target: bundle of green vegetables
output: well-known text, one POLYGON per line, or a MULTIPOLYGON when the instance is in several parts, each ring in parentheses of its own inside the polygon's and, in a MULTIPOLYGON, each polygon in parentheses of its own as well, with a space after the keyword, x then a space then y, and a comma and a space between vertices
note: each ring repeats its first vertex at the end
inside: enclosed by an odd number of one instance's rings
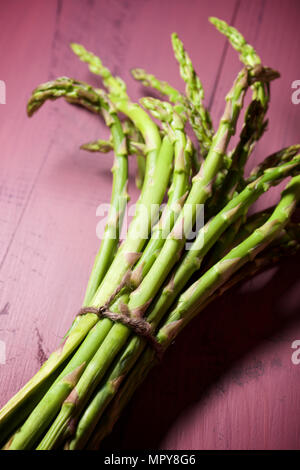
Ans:
POLYGON ((277 72, 262 65, 259 56, 236 29, 215 18, 209 19, 239 53, 243 66, 226 97, 225 110, 216 130, 203 103, 203 87, 178 35, 172 34, 172 45, 185 85, 185 95, 141 69, 132 70, 133 77, 160 93, 165 99, 142 98, 138 104, 131 102, 122 79, 113 76, 100 59, 77 44, 72 44, 73 52, 90 67, 90 71, 100 76, 106 91, 66 77, 44 84, 35 89, 28 103, 28 115, 32 115, 47 101, 62 97, 70 103, 82 106, 102 117, 110 130, 110 139, 83 144, 82 148, 90 151, 114 153, 112 196, 106 228, 87 288, 82 308, 58 349, 54 351, 36 374, 0 411, 0 439, 4 449, 96 449, 110 431, 126 404, 149 371, 188 322, 214 299, 236 283, 275 263, 283 256, 295 253, 299 247, 299 225, 290 220, 300 198, 300 145, 294 145, 270 155, 246 177, 244 169, 257 141, 262 137, 267 125, 266 115, 270 98, 270 82, 280 76, 277 72), (140 191, 135 214, 123 242, 119 243, 122 222, 127 203, 128 157, 131 153, 137 160, 136 184, 140 191), (291 177, 276 206, 249 216, 249 208, 267 189, 291 177), (230 139, 234 134, 248 88, 252 95, 250 103, 245 110, 241 132, 232 151, 228 150, 230 139), (204 225, 195 231, 199 209, 204 204, 204 225), (160 209, 164 198, 168 199, 164 209, 160 209))

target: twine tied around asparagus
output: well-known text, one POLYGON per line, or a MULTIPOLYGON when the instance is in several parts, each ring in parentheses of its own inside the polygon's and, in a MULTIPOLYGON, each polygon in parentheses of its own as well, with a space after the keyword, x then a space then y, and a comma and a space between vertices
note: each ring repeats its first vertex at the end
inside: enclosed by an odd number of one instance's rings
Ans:
POLYGON ((124 325, 129 327, 136 335, 141 337, 149 344, 156 354, 156 358, 160 361, 162 358, 164 350, 163 346, 159 343, 154 335, 153 335, 151 326, 149 322, 142 318, 135 318, 131 317, 127 314, 117 313, 111 312, 106 305, 99 308, 93 307, 82 307, 79 311, 77 315, 78 316, 84 315, 88 313, 96 314, 100 318, 107 318, 114 322, 118 322, 124 325))

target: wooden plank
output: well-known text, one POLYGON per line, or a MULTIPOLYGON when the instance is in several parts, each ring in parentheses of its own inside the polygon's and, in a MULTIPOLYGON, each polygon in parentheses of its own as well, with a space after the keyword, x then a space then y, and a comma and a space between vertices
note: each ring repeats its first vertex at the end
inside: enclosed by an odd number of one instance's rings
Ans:
POLYGON ((32 188, 46 157, 49 144, 45 139, 46 135, 44 130, 47 126, 45 120, 40 119, 33 129, 26 117, 25 104, 30 92, 33 87, 32 76, 36 76, 37 80, 41 80, 43 76, 48 77, 55 13, 55 9, 46 5, 42 7, 41 2, 35 1, 31 2, 26 9, 22 8, 21 2, 10 2, 10 7, 6 6, 1 8, 1 24, 0 47, 2 52, 1 69, 1 79, 6 83, 6 104, 0 106, 0 115, 1 123, 0 132, 1 148, 0 207, 1 218, 0 231, 0 264, 2 263, 22 215, 32 188), (37 22, 35 28, 31 28, 35 15, 39 16, 46 15, 47 21, 42 29, 42 23, 37 22), (36 135, 40 135, 40 140, 33 145, 33 140, 36 135))

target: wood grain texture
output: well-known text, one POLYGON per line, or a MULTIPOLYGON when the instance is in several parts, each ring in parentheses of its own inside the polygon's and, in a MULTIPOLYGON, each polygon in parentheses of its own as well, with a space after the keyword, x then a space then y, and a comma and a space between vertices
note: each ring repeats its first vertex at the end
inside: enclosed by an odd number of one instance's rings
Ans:
MULTIPOLYGON (((300 6, 298 0, 207 1, 109 0, 61 0, 48 2, 12 0, 1 7, 0 22, 1 78, 7 85, 7 103, 0 106, 0 340, 6 343, 6 364, 0 364, 0 405, 4 404, 32 375, 50 352, 59 344, 82 300, 86 283, 99 242, 96 236, 96 209, 99 203, 109 202, 111 156, 103 158, 85 154, 77 149, 83 142, 108 135, 107 131, 98 119, 83 110, 75 109, 62 102, 49 103, 31 119, 26 118, 25 105, 31 91, 37 84, 64 74, 96 84, 96 80, 70 52, 69 43, 75 41, 98 53, 109 67, 127 81, 129 92, 135 100, 145 91, 129 77, 131 67, 141 66, 183 90, 176 63, 172 56, 170 35, 174 30, 182 38, 202 79, 215 122, 220 118, 224 105, 224 97, 240 67, 237 56, 208 22, 208 16, 217 16, 236 25, 256 48, 265 63, 280 70, 282 77, 274 84, 269 115, 270 119, 269 131, 255 150, 249 168, 277 149, 299 141, 300 106, 291 103, 291 82, 300 78, 298 43, 300 39, 298 24, 300 6)), ((216 302, 187 328, 168 353, 162 365, 153 370, 109 438, 103 444, 105 448, 234 449, 300 449, 300 367, 291 363, 291 342, 300 338, 298 257, 245 284, 216 302)), ((275 201, 280 188, 275 188, 255 206, 262 207, 275 201)), ((133 201, 136 196, 134 185, 134 164, 130 170, 130 191, 133 201)))

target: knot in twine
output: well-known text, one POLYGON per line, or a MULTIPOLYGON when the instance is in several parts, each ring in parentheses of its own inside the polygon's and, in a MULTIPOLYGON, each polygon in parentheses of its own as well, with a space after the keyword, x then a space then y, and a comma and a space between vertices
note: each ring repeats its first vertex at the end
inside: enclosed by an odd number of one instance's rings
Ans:
POLYGON ((130 328, 137 336, 141 337, 151 346, 155 353, 159 361, 161 360, 164 350, 162 345, 158 342, 156 338, 152 333, 152 329, 150 324, 145 319, 141 318, 134 318, 129 316, 129 314, 115 313, 110 311, 107 306, 103 306, 99 308, 93 307, 85 307, 81 308, 77 315, 78 316, 84 315, 88 313, 96 314, 100 318, 107 318, 114 322, 118 322, 130 328))

